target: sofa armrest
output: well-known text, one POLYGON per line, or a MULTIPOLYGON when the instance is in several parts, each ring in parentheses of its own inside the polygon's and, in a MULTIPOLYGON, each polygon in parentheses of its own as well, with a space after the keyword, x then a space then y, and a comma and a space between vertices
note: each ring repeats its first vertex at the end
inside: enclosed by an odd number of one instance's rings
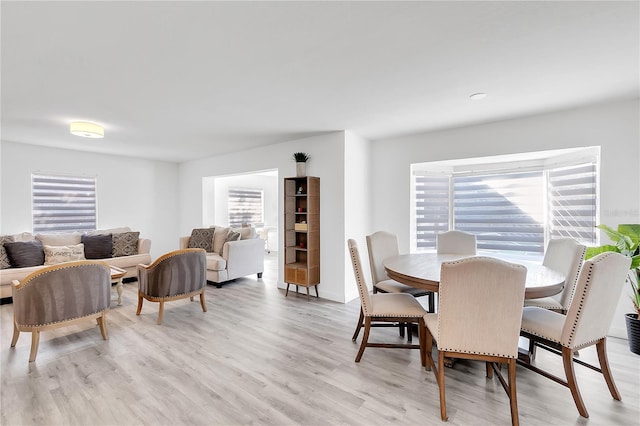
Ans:
POLYGON ((140 238, 138 242, 138 254, 149 254, 150 252, 151 240, 149 239, 144 238, 140 238))
POLYGON ((188 248, 189 240, 190 240, 190 236, 184 236, 179 238, 179 247, 180 249, 184 249, 188 248))
POLYGON ((264 267, 264 240, 257 238, 227 242, 223 246, 222 256, 227 262, 228 279, 232 279, 252 274, 262 274, 264 267))

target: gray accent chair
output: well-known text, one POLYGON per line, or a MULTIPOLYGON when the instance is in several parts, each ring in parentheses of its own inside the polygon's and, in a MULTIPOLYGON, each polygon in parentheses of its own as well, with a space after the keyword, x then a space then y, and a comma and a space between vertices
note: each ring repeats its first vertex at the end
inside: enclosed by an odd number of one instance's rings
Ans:
POLYGON ((206 252, 202 249, 181 249, 164 254, 150 265, 138 265, 138 282, 139 286, 138 297, 138 305, 136 315, 140 315, 144 299, 153 302, 160 303, 157 325, 162 324, 164 308, 164 303, 168 301, 189 298, 193 301, 195 295, 200 295, 200 302, 203 312, 207 311, 205 300, 206 274, 206 252))
POLYGON ((609 367, 606 350, 606 339, 631 263, 631 258, 614 252, 608 252, 596 256, 586 261, 582 267, 572 300, 566 315, 539 307, 524 307, 522 316, 521 335, 543 348, 562 356, 566 381, 541 368, 523 360, 518 360, 519 364, 570 389, 571 393, 580 416, 589 418, 576 381, 574 370, 574 362, 602 373, 613 399, 620 401, 621 397, 616 387, 609 367), (574 352, 592 345, 596 346, 600 368, 589 364, 573 357, 574 352))
POLYGON ((40 332, 66 326, 89 319, 96 319, 104 340, 108 339, 105 317, 111 303, 111 278, 109 265, 102 261, 75 261, 42 268, 28 275, 22 282, 12 281, 12 289, 14 320, 14 332, 10 347, 15 347, 21 332, 32 332, 32 341, 29 362, 34 362, 38 351, 40 332))
MULTIPOLYGON (((355 240, 349 238, 348 246, 361 303, 360 315, 357 328, 353 339, 354 343, 361 327, 364 327, 364 335, 355 362, 359 362, 366 347, 421 349, 420 354, 425 353, 422 349, 425 342, 423 317, 426 312, 417 300, 411 295, 403 293, 395 293, 369 294, 369 290, 363 273, 359 251, 355 240), (371 327, 388 325, 390 323, 418 323, 420 345, 392 343, 373 343, 368 341, 371 327)), ((425 358, 421 355, 421 363, 425 366, 425 358)))
POLYGON ((516 381, 516 361, 518 354, 518 344, 527 270, 524 266, 486 257, 472 257, 442 264, 439 292, 439 306, 438 313, 430 313, 424 316, 427 329, 425 347, 427 362, 427 369, 432 369, 439 387, 441 420, 447 421, 445 393, 445 376, 444 371, 445 357, 482 361, 486 362, 486 376, 492 379, 494 371, 510 400, 512 424, 519 425, 517 406, 516 381), (431 352, 434 339, 437 343, 438 357, 437 367, 431 352), (508 368, 508 382, 502 377, 499 364, 506 364, 508 368))

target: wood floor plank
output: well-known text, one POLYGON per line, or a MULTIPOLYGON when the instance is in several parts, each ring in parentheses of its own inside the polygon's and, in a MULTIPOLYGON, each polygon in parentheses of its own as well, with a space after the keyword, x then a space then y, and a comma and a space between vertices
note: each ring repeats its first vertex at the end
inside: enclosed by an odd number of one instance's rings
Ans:
MULTIPOLYGON (((145 302, 141 315, 136 317, 137 283, 125 283, 122 306, 113 305, 107 316, 109 340, 104 341, 94 321, 42 333, 37 361, 29 364, 30 333, 22 333, 16 348, 10 348, 12 325, 12 305, 0 305, 0 425, 240 425, 251 424, 276 425, 440 425, 438 389, 432 373, 421 368, 418 350, 367 348, 360 363, 353 362, 360 344, 350 340, 359 314, 358 300, 344 304, 292 294, 285 298, 284 291, 276 288, 277 257, 275 251, 266 257, 268 267, 261 281, 254 276, 237 280, 222 287, 208 286, 206 291, 207 313, 202 312, 198 301, 180 300, 166 304, 163 325, 157 326, 158 303, 145 302)), ((611 399, 602 375, 576 365, 577 378, 591 419, 580 419, 568 389, 525 369, 517 368, 518 405, 521 425, 576 424, 607 425, 637 425, 640 418, 640 357, 629 352, 625 340, 609 339, 608 348, 612 372, 623 399, 621 403, 611 399)), ((461 360, 454 368, 445 370, 449 425, 481 425, 510 424, 509 402, 498 381, 485 379, 484 364, 461 360)), ((562 376, 562 364, 558 357, 539 350, 537 362, 562 376)), ((394 342, 402 340, 395 329, 373 329, 372 338, 394 342)), ((590 348, 580 352, 580 358, 596 363, 597 353, 590 348)))

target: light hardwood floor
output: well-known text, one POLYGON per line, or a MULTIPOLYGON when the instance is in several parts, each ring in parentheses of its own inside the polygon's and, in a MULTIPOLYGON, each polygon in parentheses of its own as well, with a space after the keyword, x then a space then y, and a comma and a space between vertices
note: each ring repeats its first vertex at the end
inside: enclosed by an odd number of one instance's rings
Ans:
MULTIPOLYGON (((360 364, 353 362, 359 346, 350 340, 360 308, 357 299, 345 305, 314 298, 308 303, 305 295, 284 297, 284 291, 276 289, 275 253, 271 253, 262 282, 250 276, 219 288, 208 286, 206 293, 208 312, 203 313, 198 302, 185 300, 166 303, 163 326, 156 325, 158 304, 145 302, 141 316, 135 316, 137 283, 125 283, 122 307, 114 303, 107 317, 110 340, 103 342, 98 328, 92 321, 42 334, 37 362, 28 364, 30 333, 22 333, 16 348, 10 349, 12 329, 12 305, 0 305, 1 334, 1 425, 14 425, 330 425, 443 424, 439 417, 438 389, 432 373, 421 368, 417 350, 368 348, 360 364)), ((611 367, 624 401, 613 401, 600 374, 576 365, 578 380, 591 418, 580 419, 568 389, 519 367, 516 374, 520 422, 524 425, 638 425, 640 421, 640 357, 628 352, 627 341, 611 338, 608 343, 611 367)), ((510 424, 509 403, 497 380, 485 379, 483 364, 462 361, 446 371, 447 401, 450 425, 479 425, 510 424)), ((562 375, 560 358, 540 350, 537 361, 562 375)), ((371 333, 378 339, 399 340, 396 330, 375 328, 371 333)), ((581 351, 582 359, 596 360, 595 350, 581 351)))

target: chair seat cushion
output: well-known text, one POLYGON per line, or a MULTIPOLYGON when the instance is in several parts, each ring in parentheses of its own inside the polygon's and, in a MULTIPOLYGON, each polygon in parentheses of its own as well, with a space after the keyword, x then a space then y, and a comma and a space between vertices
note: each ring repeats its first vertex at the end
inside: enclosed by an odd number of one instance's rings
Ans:
POLYGON ((206 260, 207 270, 222 271, 226 269, 226 260, 217 254, 211 253, 207 253, 206 260))
POLYGON ((416 288, 403 284, 391 279, 385 280, 374 285, 380 291, 386 293, 404 293, 409 294, 415 297, 423 296, 431 293, 431 292, 424 290, 416 288))
POLYGON ((524 306, 531 306, 538 307, 546 309, 555 310, 562 310, 563 307, 558 301, 551 297, 543 297, 545 298, 529 299, 524 299, 524 306))
POLYGON ((372 317, 422 317, 426 312, 417 300, 413 296, 406 294, 389 293, 387 294, 375 294, 371 295, 372 317))
POLYGON ((566 317, 559 313, 551 311, 547 309, 536 307, 524 307, 522 317, 521 330, 557 343, 561 343, 561 337, 566 317))

